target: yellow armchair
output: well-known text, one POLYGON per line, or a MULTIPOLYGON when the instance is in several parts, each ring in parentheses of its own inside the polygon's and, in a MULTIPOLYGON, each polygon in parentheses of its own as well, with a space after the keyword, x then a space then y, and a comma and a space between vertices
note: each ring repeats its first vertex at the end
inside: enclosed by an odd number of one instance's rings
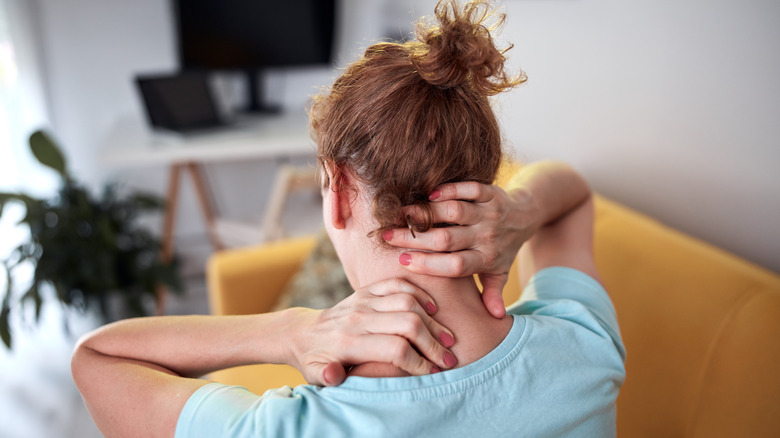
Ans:
MULTIPOLYGON (((596 197, 595 249, 597 265, 616 308, 627 353, 627 379, 618 398, 618 435, 626 437, 780 437, 780 277, 712 246, 694 239, 614 202, 596 197)), ((313 247, 314 237, 309 237, 264 246, 220 252, 214 255, 207 266, 212 313, 219 314, 244 314, 265 312, 272 308, 282 287, 293 275, 313 247)), ((269 388, 304 383, 302 376, 289 366, 258 365, 224 370, 211 376, 217 381, 244 386, 260 395, 269 388)), ((520 292, 515 269, 504 294, 507 303, 514 302, 520 292)))

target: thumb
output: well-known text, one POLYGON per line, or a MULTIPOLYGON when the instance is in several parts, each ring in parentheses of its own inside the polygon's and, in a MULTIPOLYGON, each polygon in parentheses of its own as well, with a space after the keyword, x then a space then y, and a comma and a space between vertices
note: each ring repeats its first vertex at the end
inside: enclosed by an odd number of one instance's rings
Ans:
POLYGON ((496 318, 502 318, 506 315, 506 311, 502 294, 502 290, 508 279, 508 274, 486 274, 484 275, 480 275, 480 280, 483 286, 482 299, 483 303, 490 314, 496 318))
POLYGON ((317 365, 321 367, 321 375, 325 386, 336 386, 342 383, 346 378, 346 372, 344 368, 340 363, 336 362, 329 362, 331 363, 317 365))

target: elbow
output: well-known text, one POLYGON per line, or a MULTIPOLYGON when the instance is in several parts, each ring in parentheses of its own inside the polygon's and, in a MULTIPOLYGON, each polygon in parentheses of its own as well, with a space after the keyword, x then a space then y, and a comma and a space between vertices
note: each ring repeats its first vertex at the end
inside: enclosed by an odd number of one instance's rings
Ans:
POLYGON ((84 369, 86 366, 86 355, 84 351, 86 347, 84 342, 85 338, 83 336, 77 343, 71 357, 71 374, 75 384, 81 391, 81 382, 85 374, 84 369))
POLYGON ((83 394, 84 384, 90 373, 90 367, 93 365, 95 357, 95 351, 89 346, 92 333, 88 333, 80 338, 75 347, 71 357, 71 375, 77 387, 83 394))

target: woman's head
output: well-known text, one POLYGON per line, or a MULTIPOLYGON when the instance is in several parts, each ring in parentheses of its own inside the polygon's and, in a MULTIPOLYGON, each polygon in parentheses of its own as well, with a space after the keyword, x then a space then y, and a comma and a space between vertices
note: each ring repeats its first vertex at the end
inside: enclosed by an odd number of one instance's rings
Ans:
MULTIPOLYGON (((406 224, 401 207, 417 204, 427 211, 428 196, 438 184, 468 180, 491 184, 495 176, 502 157, 500 130, 487 98, 524 81, 525 76, 509 77, 504 69, 504 55, 495 46, 486 23, 491 17, 486 1, 475 1, 461 8, 453 1, 441 1, 435 11, 437 21, 434 25, 418 24, 417 40, 404 43, 378 43, 368 48, 362 58, 349 66, 336 81, 328 93, 315 97, 311 110, 312 133, 318 144, 318 157, 321 166, 327 169, 335 184, 326 175, 324 185, 338 188, 338 178, 347 173, 365 187, 373 205, 373 214, 379 225, 375 232, 406 224)), ((414 225, 418 231, 425 231, 433 225, 430 219, 414 225)), ((500 15, 494 25, 504 19, 500 15)))

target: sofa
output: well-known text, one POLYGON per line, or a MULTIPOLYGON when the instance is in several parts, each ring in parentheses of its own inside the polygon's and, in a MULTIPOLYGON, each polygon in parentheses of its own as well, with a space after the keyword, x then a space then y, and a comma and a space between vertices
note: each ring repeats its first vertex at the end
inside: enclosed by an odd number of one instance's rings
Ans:
MULTIPOLYGON (((617 401, 618 436, 626 437, 780 437, 780 276, 675 230, 613 201, 596 196, 595 257, 606 287, 614 302, 627 352, 627 378, 617 401)), ((207 270, 211 309, 214 314, 249 314, 269 311, 273 307, 282 288, 294 274, 314 245, 314 237, 303 237, 260 246, 224 251, 211 256, 207 270)), ((211 379, 227 384, 241 385, 260 395, 269 388, 305 383, 302 377, 294 368, 278 365, 254 365, 225 370, 212 374, 211 379)), ((515 301, 520 293, 517 275, 515 269, 504 292, 506 304, 515 301)))

